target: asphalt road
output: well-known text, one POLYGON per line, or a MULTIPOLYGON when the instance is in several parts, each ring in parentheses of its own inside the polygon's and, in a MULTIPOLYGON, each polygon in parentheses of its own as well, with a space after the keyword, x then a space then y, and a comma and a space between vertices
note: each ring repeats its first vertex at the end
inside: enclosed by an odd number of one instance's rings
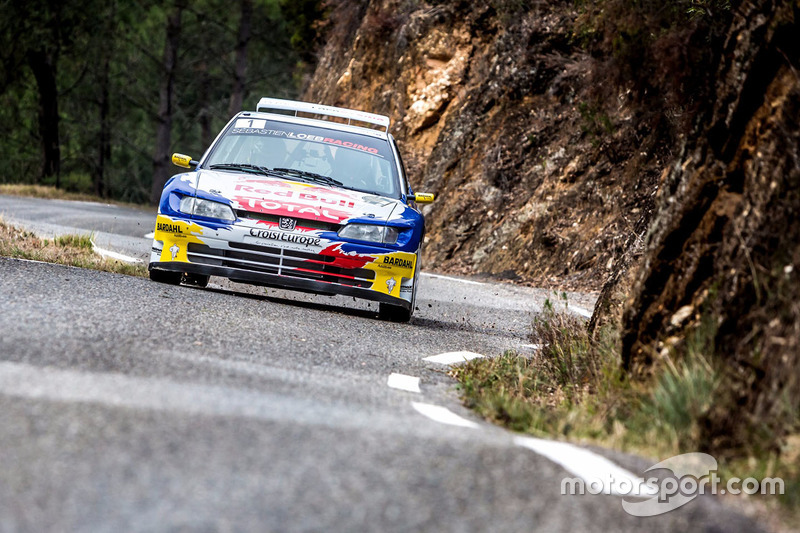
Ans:
MULTIPOLYGON (((528 350, 530 322, 548 296, 547 291, 425 275, 418 296, 419 311, 408 325, 377 321, 374 307, 345 298, 320 298, 216 282, 211 289, 165 286, 144 279, 0 257, 0 531, 732 531, 757 529, 756 525, 706 496, 656 518, 636 518, 625 513, 616 495, 561 496, 561 480, 572 475, 559 464, 521 445, 514 434, 482 422, 461 406, 447 367, 424 359, 441 353, 467 351, 491 356, 507 349, 528 350), (389 387, 392 373, 419 379, 419 393, 389 387)), ((100 230, 120 252, 143 238, 154 215, 129 209, 0 197, 0 211, 6 219, 39 231, 100 230)), ((617 464, 638 474, 653 461, 600 451, 617 464)), ((591 296, 571 295, 580 307, 591 308, 591 296)))

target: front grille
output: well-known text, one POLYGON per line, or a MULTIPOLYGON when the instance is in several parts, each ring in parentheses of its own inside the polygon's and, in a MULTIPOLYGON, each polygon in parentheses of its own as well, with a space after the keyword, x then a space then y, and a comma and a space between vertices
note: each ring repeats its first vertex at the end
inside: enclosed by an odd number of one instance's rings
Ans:
MULTIPOLYGON (((339 224, 305 219, 295 218, 298 227, 326 231, 338 232, 341 227, 339 224)), ((278 225, 280 218, 294 218, 256 212, 241 210, 236 210, 236 216, 240 218, 253 220, 270 222, 278 225)))
POLYGON ((230 249, 225 250, 215 249, 202 244, 188 243, 188 260, 193 263, 221 266, 254 273, 266 273, 289 277, 325 282, 357 287, 370 287, 375 276, 375 271, 364 269, 350 269, 333 266, 334 257, 320 255, 313 253, 285 250, 280 248, 230 242, 230 249))

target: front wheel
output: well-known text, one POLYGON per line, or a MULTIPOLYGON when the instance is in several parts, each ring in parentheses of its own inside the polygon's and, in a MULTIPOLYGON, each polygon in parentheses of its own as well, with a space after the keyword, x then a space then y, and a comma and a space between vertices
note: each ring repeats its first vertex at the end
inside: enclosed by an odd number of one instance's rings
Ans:
POLYGON ((189 285, 203 288, 207 286, 209 281, 210 276, 208 275, 186 273, 183 276, 183 283, 189 285))
POLYGON ((394 322, 408 322, 412 315, 412 309, 406 309, 402 307, 384 303, 379 303, 379 319, 394 322))
POLYGON ((184 275, 180 272, 166 271, 157 269, 149 269, 149 276, 152 281, 174 285, 178 285, 181 283, 182 275, 184 275))
POLYGON ((403 307, 385 303, 379 303, 379 319, 395 322, 409 322, 412 315, 415 309, 416 301, 416 295, 419 277, 420 265, 419 256, 415 266, 412 290, 412 294, 410 302, 410 307, 407 309, 403 307))

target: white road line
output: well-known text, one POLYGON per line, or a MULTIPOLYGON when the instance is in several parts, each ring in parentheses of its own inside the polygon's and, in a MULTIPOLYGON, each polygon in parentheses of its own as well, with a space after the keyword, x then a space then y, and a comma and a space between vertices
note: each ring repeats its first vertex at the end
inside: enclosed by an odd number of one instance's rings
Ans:
POLYGON ((397 373, 393 373, 388 377, 387 384, 389 387, 410 392, 421 393, 420 386, 419 388, 420 378, 397 373))
POLYGON ((446 280, 475 285, 487 285, 484 283, 478 282, 470 280, 463 279, 445 276, 432 274, 424 272, 420 274, 427 277, 446 280))
POLYGON ((80 267, 76 267, 69 265, 64 265, 62 264, 43 261, 27 259, 22 258, 2 257, 2 259, 10 261, 14 261, 30 263, 39 264, 71 269, 77 269, 80 267))
POLYGON ((571 306, 567 306, 567 310, 569 310, 574 312, 581 316, 585 317, 586 318, 591 318, 593 314, 592 312, 588 310, 581 307, 575 306, 569 305, 571 306))
POLYGON ((463 363, 470 360, 485 357, 482 355, 477 353, 466 351, 460 351, 458 352, 450 352, 423 358, 423 360, 444 365, 463 363))
POLYGON ((619 466, 602 456, 580 447, 567 443, 527 437, 517 437, 513 440, 517 445, 527 448, 543 456, 559 465, 572 474, 582 479, 588 488, 592 482, 602 484, 602 493, 620 496, 652 496, 659 493, 654 486, 645 483, 644 479, 619 466))
POLYGON ((413 408, 423 415, 437 422, 450 425, 471 428, 479 428, 479 425, 456 414, 444 407, 426 403, 412 402, 413 408))
POLYGON ((119 209, 119 206, 112 204, 105 203, 101 202, 85 201, 73 200, 60 200, 56 199, 56 201, 67 202, 74 205, 84 205, 93 207, 98 206, 115 209, 119 209))
POLYGON ((105 259, 111 259, 133 264, 144 262, 140 259, 115 252, 98 247, 92 240, 93 251, 98 254, 105 259))
POLYGON ((144 237, 145 238, 149 239, 154 238, 155 235, 154 232, 150 232, 152 233, 145 234, 144 237))

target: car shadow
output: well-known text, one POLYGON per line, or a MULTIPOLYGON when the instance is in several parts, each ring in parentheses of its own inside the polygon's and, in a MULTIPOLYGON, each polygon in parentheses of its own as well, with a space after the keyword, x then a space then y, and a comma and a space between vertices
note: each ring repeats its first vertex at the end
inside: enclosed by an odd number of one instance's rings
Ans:
POLYGON ((249 299, 263 301, 267 301, 283 305, 288 305, 299 308, 312 309, 371 319, 378 319, 378 315, 377 311, 365 309, 360 309, 325 303, 304 301, 270 295, 255 294, 228 288, 208 287, 202 287, 187 285, 182 286, 195 289, 249 299))
MULTIPOLYGON (((267 294, 258 294, 227 287, 210 286, 205 288, 184 284, 180 286, 242 298, 263 301, 305 309, 310 309, 384 322, 379 317, 377 310, 358 308, 328 303, 307 301, 267 294)), ((433 317, 427 310, 421 311, 417 306, 417 311, 408 324, 390 322, 386 321, 387 324, 411 326, 431 331, 456 331, 493 336, 507 336, 510 332, 493 324, 482 324, 473 319, 459 318, 454 316, 452 320, 444 319, 440 316, 433 317)), ((527 338, 520 336, 523 340, 527 338)))

